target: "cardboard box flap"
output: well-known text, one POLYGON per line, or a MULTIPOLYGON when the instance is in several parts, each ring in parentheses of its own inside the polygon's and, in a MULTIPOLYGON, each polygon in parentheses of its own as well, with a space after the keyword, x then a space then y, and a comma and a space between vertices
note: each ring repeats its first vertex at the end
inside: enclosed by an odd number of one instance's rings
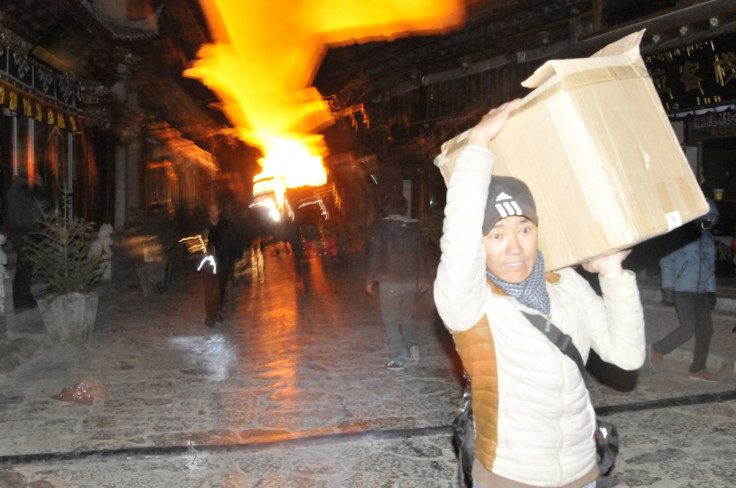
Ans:
POLYGON ((468 129, 451 139, 444 142, 441 146, 441 151, 439 155, 434 158, 434 165, 438 167, 443 177, 446 184, 449 184, 449 179, 453 169, 455 161, 461 151, 467 144, 467 139, 471 129, 468 129))
POLYGON ((640 44, 646 29, 643 29, 626 36, 604 47, 590 57, 600 57, 620 55, 627 55, 640 56, 640 44))
MULTIPOLYGON (((529 77, 520 84, 526 88, 534 89, 541 86, 556 76, 563 77, 573 74, 578 74, 588 71, 593 71, 616 67, 634 66, 641 69, 642 74, 648 73, 640 55, 639 44, 645 30, 631 34, 603 48, 589 58, 579 58, 547 61, 529 77)), ((533 98, 535 94, 531 93, 520 104, 524 105, 527 98, 533 98)))

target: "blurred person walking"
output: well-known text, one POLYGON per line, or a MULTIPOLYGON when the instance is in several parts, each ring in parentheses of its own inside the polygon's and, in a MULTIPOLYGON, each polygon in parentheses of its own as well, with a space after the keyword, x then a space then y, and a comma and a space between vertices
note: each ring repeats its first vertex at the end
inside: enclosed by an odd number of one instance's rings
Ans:
POLYGON ((221 212, 219 205, 211 204, 208 211, 209 223, 207 230, 207 249, 208 255, 212 256, 214 261, 214 268, 205 270, 204 286, 206 319, 205 324, 210 327, 214 326, 215 322, 223 320, 222 313, 228 285, 233 279, 235 262, 242 254, 242 247, 235 226, 221 212))
POLYGON ((38 231, 41 212, 49 209, 51 205, 51 200, 48 190, 44 185, 40 174, 36 171, 34 181, 31 183, 26 175, 20 175, 15 176, 7 193, 8 211, 8 218, 11 242, 17 251, 17 264, 13 284, 13 298, 15 311, 20 311, 34 307, 35 303, 31 289, 31 282, 33 274, 33 264, 28 260, 25 239, 35 239, 34 232, 38 231))
POLYGON ((663 303, 675 306, 680 324, 666 336, 650 345, 648 357, 651 367, 656 370, 660 369, 665 356, 695 336, 693 360, 689 368, 689 377, 694 380, 712 382, 717 381, 706 368, 707 358, 713 333, 712 311, 715 306, 716 292, 715 267, 715 243, 710 229, 717 223, 719 216, 718 210, 713 201, 708 199, 710 210, 704 217, 679 229, 672 238, 683 245, 660 259, 662 296, 663 303))
POLYGON ((426 292, 429 286, 426 251, 419 221, 406 216, 408 204, 404 195, 396 194, 388 197, 383 209, 386 216, 375 223, 372 234, 372 240, 369 251, 365 289, 368 295, 373 296, 375 282, 379 282, 379 294, 381 314, 388 341, 390 357, 386 367, 392 370, 401 370, 410 362, 415 364, 419 362, 419 341, 414 316, 414 303, 416 295, 426 292))

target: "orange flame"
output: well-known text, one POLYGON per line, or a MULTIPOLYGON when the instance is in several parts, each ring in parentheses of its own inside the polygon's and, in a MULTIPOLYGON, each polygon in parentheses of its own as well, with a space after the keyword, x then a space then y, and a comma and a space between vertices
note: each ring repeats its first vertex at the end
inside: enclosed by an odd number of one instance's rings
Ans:
POLYGON ((242 140, 261 149, 264 156, 259 162, 265 171, 255 179, 271 176, 281 179, 286 187, 319 186, 326 182, 326 173, 321 159, 327 152, 323 138, 316 131, 335 122, 328 106, 320 94, 311 84, 328 46, 343 45, 374 40, 391 40, 414 33, 438 33, 459 26, 465 18, 463 0, 310 0, 304 1, 200 0, 215 43, 202 46, 192 67, 185 71, 185 76, 199 79, 217 94, 224 104, 223 108, 242 140))

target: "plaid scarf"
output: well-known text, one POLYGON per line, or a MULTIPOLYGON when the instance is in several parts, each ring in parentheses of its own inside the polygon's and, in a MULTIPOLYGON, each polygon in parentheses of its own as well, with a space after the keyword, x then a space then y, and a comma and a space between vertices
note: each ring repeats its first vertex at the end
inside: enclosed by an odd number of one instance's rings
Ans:
POLYGON ((546 287, 546 274, 544 264, 544 259, 541 251, 537 250, 537 258, 531 274, 528 278, 519 284, 515 284, 504 282, 488 271, 486 271, 487 278, 497 285, 510 296, 516 298, 519 302, 548 316, 550 312, 550 299, 546 287))

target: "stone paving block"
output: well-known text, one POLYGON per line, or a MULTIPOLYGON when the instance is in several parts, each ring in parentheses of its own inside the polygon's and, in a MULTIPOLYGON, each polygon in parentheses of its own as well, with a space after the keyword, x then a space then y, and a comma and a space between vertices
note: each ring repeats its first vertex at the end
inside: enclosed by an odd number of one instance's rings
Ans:
MULTIPOLYGON (((170 289, 164 294, 144 297, 140 289, 109 286, 99 305, 98 326, 89 348, 67 348, 48 343, 0 379, 0 465, 23 477, 24 482, 44 482, 56 488, 119 487, 351 487, 458 488, 456 465, 448 428, 457 411, 463 390, 462 373, 452 342, 426 298, 417 300, 422 362, 400 372, 386 371, 387 348, 376 300, 363 294, 361 267, 321 267, 318 258, 296 270, 289 255, 266 253, 263 282, 238 281, 224 321, 212 330, 204 326, 200 282, 191 270, 174 268, 170 289), (89 405, 72 404, 51 399, 65 387, 93 379, 105 386, 105 400, 89 405)), ((734 402, 722 393, 736 390, 736 375, 730 374, 734 351, 733 314, 718 311, 712 356, 725 359, 716 384, 689 381, 686 356, 680 351, 656 373, 647 366, 633 373, 606 369, 603 379, 588 378, 591 399, 618 427, 623 440, 615 471, 623 487, 688 488, 692 486, 727 487, 733 478, 734 402)), ((672 308, 645 301, 648 341, 666 332, 677 319, 672 308)))

